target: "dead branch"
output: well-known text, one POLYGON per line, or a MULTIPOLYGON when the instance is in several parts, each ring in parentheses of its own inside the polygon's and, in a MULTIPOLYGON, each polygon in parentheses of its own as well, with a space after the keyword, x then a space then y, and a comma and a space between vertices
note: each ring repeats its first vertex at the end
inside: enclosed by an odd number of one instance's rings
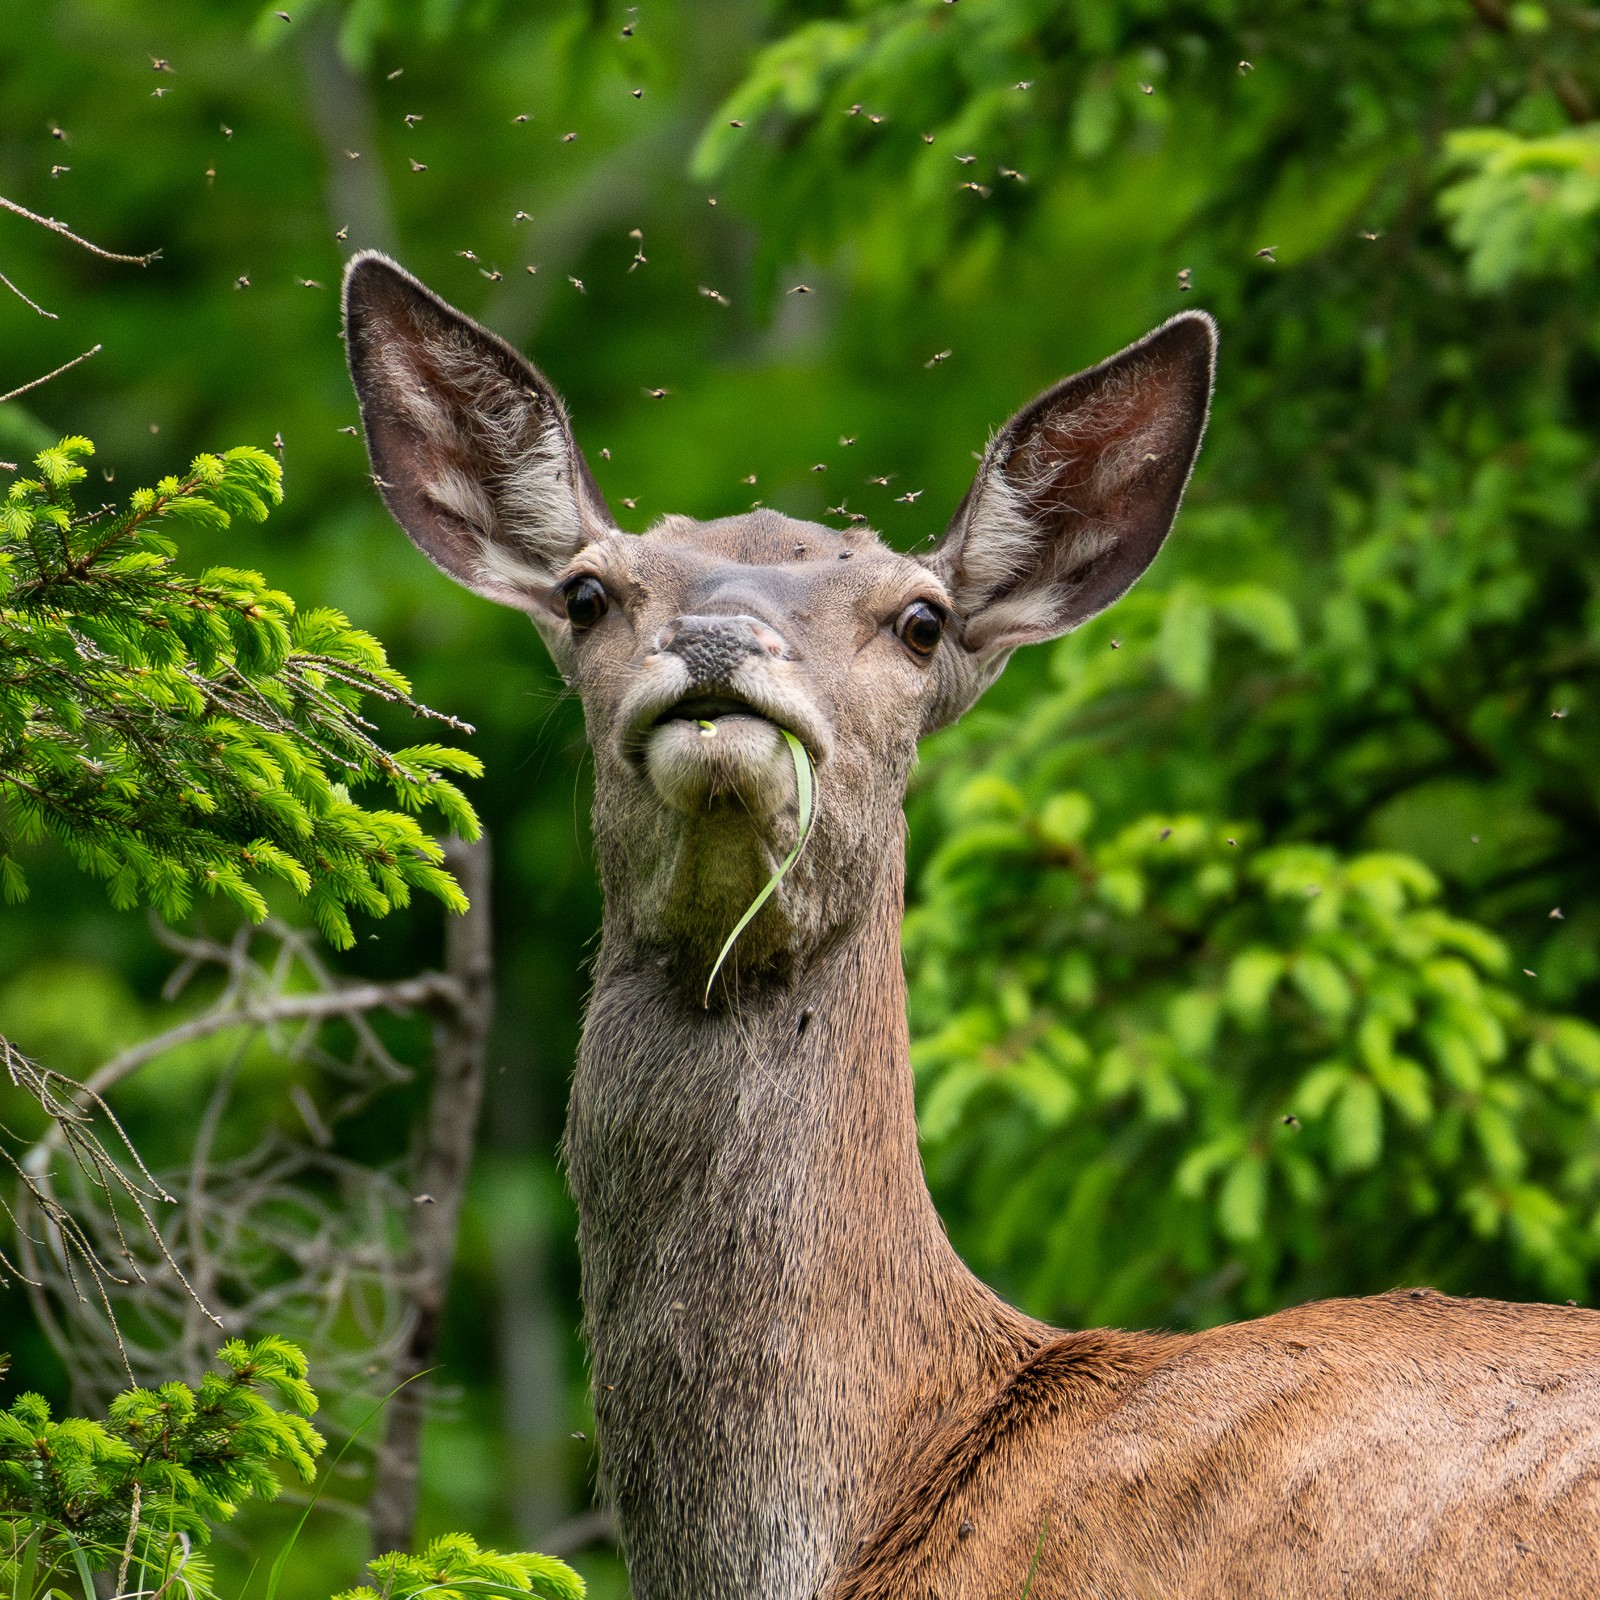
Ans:
POLYGON ((157 250, 144 255, 123 254, 109 251, 72 232, 68 226, 57 219, 41 216, 0 195, 0 208, 54 232, 99 258, 114 262, 147 267, 161 257, 161 251, 157 250))
POLYGON ((347 982, 326 968, 307 933, 272 920, 221 941, 155 926, 158 939, 180 958, 162 993, 174 1001, 204 972, 222 975, 221 991, 200 1013, 116 1055, 81 1082, 42 1070, 7 1046, 7 1075, 52 1118, 46 1132, 19 1158, 0 1145, 0 1161, 15 1177, 15 1206, 2 1199, 16 1242, 15 1260, 0 1255, 0 1269, 27 1284, 41 1326, 64 1359, 80 1399, 102 1399, 127 1383, 173 1377, 174 1356, 188 1377, 205 1369, 219 1326, 231 1334, 271 1326, 305 1340, 329 1386, 368 1390, 383 1381, 414 1320, 403 1257, 410 1194, 389 1171, 351 1161, 334 1151, 335 1129, 384 1090, 411 1077, 372 1027, 375 1011, 456 1010, 462 993, 456 977, 433 972, 390 983, 347 982), (144 1166, 103 1096, 177 1048, 230 1034, 236 1039, 214 1083, 183 1167, 156 1177, 144 1166), (310 1137, 272 1126, 247 1153, 219 1159, 218 1138, 245 1056, 263 1046, 284 1062, 310 1065, 332 1092, 321 1106, 303 1083, 286 1084, 286 1100, 310 1137), (333 1050, 322 1039, 331 1022, 353 1043, 333 1050))
MULTIPOLYGON (((14 1193, 0 1202, 15 1241, 14 1257, 0 1254, 0 1271, 26 1284, 39 1324, 67 1367, 76 1400, 92 1406, 133 1381, 148 1384, 203 1372, 219 1335, 281 1330, 307 1347, 326 1391, 381 1393, 435 1365, 482 1094, 492 991, 487 848, 450 846, 448 858, 472 901, 470 913, 447 924, 446 969, 392 982, 348 982, 326 966, 311 934, 272 920, 220 940, 151 924, 177 961, 162 994, 174 1002, 207 975, 221 978, 219 992, 196 1014, 110 1058, 81 1082, 38 1067, 7 1045, 4 1060, 10 1081, 45 1109, 50 1126, 20 1158, 6 1149, 0 1126, 0 1167, 11 1169, 14 1193), (374 1025, 375 1012, 434 1015, 434 1084, 411 1177, 349 1158, 338 1150, 339 1126, 412 1072, 388 1050, 374 1025), (172 1052, 211 1039, 228 1040, 181 1165, 171 1170, 147 1168, 103 1097, 172 1052), (315 1068, 316 1077, 284 1081, 284 1109, 242 1153, 223 1138, 240 1083, 261 1080, 245 1063, 263 1048, 283 1064, 315 1068)), ((390 1403, 369 1512, 380 1549, 409 1543, 424 1415, 444 1397, 438 1384, 411 1382, 390 1403)))
MULTIPOLYGON (((0 396, 0 404, 12 400, 50 381, 99 353, 104 346, 98 343, 92 348, 49 373, 35 379, 0 396)), ((52 313, 41 313, 52 317, 52 313)), ((7 287, 12 287, 7 280, 7 287)))
POLYGON ((58 314, 46 310, 34 301, 11 280, 4 273, 0 273, 0 283, 15 296, 21 300, 40 316, 50 320, 59 320, 58 314))
MULTIPOLYGON (((95 1071, 82 1087, 89 1092, 100 1095, 153 1059, 177 1047, 241 1025, 267 1029, 294 1020, 354 1019, 380 1009, 403 1011, 440 1004, 459 1005, 458 984, 447 974, 427 973, 393 983, 349 985, 318 993, 282 995, 263 1001, 232 1001, 126 1050, 95 1071)), ((396 1078, 408 1075, 396 1065, 396 1078)))

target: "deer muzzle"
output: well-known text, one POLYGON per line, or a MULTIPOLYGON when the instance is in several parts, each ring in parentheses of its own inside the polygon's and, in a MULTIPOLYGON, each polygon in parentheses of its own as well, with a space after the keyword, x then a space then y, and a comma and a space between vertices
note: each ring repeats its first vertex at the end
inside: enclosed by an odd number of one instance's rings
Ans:
POLYGON ((752 616, 682 616, 661 630, 625 721, 624 752, 642 766, 659 797, 675 810, 698 814, 730 805, 758 820, 768 820, 795 803, 793 764, 780 730, 792 730, 819 762, 832 747, 824 722, 804 691, 784 640, 774 628, 752 616))

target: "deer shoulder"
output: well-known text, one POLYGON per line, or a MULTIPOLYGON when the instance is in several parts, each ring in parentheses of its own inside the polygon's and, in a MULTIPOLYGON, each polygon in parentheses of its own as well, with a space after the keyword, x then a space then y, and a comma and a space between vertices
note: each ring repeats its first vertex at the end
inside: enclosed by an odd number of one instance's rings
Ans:
POLYGON ((1049 1600, 1110 1596, 1236 1599, 1357 1593, 1381 1600, 1424 1594, 1555 1596, 1600 1564, 1600 1314, 1584 1309, 1465 1300, 1415 1288, 1364 1299, 1321 1302, 1195 1335, 1066 1334, 1038 1350, 982 1410, 953 1429, 827 1593, 827 1600, 880 1600, 909 1595, 975 1600, 1027 1594, 1049 1600))

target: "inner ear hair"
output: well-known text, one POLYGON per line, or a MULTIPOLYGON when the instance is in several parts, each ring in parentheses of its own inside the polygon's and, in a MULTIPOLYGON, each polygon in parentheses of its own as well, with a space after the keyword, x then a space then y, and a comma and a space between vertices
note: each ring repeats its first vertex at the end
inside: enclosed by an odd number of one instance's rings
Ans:
POLYGON ((612 528, 612 517, 573 438, 563 403, 544 377, 511 345, 455 310, 386 257, 368 252, 355 258, 346 273, 344 297, 348 354, 376 482, 389 509, 423 552, 459 582, 492 598, 536 609, 554 576, 583 544, 612 528))
POLYGON ((1055 385, 1014 416, 991 441, 975 479, 930 563, 948 585, 964 620, 964 642, 970 650, 996 650, 1062 634, 1098 613, 1124 593, 1152 562, 1173 522, 1205 428, 1214 368, 1215 326, 1206 314, 1188 311, 1110 359, 1055 385))

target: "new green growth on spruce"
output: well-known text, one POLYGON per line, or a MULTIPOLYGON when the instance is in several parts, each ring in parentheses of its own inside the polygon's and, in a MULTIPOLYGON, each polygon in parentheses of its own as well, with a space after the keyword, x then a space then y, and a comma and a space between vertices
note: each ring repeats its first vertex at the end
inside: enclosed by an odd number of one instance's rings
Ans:
POLYGON ((458 1600, 477 1595, 503 1600, 518 1600, 526 1594, 537 1600, 584 1600, 586 1589, 580 1576, 561 1560, 534 1553, 504 1553, 481 1549, 469 1535, 455 1533, 436 1537, 418 1555, 392 1551, 367 1564, 374 1584, 344 1591, 335 1600, 458 1600))
MULTIPOLYGON (((193 1386, 178 1382, 128 1390, 114 1399, 103 1422, 78 1417, 55 1420, 39 1395, 23 1394, 0 1417, 0 1595, 24 1600, 97 1600, 96 1576, 115 1577, 114 1593, 215 1600, 209 1564, 200 1552, 217 1523, 228 1520, 247 1498, 273 1499, 284 1468, 309 1485, 325 1441, 307 1419, 318 1409, 302 1350, 287 1340, 269 1336, 252 1344, 232 1339, 217 1353, 221 1368, 193 1386)), ((552 1600, 584 1600, 584 1583, 565 1563, 542 1555, 481 1550, 469 1536, 449 1533, 432 1541, 419 1555, 389 1554, 367 1566, 376 1586, 346 1592, 354 1600, 412 1600, 426 1594, 452 1600, 471 1595, 552 1600)))
POLYGON ((53 1419, 48 1404, 37 1394, 22 1394, 0 1418, 0 1591, 23 1600, 62 1592, 57 1584, 75 1573, 87 1600, 93 1600, 93 1573, 118 1574, 117 1591, 127 1592, 130 1571, 144 1591, 209 1593, 209 1569, 194 1549, 248 1497, 271 1499, 280 1492, 280 1467, 309 1483, 325 1441, 306 1419, 317 1409, 301 1350, 286 1340, 268 1336, 253 1344, 232 1339, 217 1353, 223 1372, 207 1374, 196 1386, 178 1382, 128 1390, 114 1399, 103 1422, 80 1418, 53 1419))
POLYGON ((306 898, 325 937, 342 948, 354 942, 347 907, 380 917, 420 888, 460 911, 466 902, 414 814, 430 803, 459 835, 471 839, 479 830, 473 808, 445 773, 480 775, 477 757, 436 743, 387 752, 361 709, 369 697, 437 717, 415 701, 378 642, 330 608, 303 610, 254 571, 215 566, 191 578, 175 565, 173 535, 186 527, 226 528, 239 516, 260 523, 281 497, 279 463, 250 446, 195 458, 187 473, 134 493, 128 506, 82 511, 73 502, 91 442, 71 437, 36 457, 37 477, 14 482, 0 506, 0 892, 14 903, 28 891, 15 846, 51 837, 105 884, 118 908, 147 902, 169 921, 183 917, 201 890, 229 898, 258 921, 267 911, 259 884, 275 877, 306 898), (371 810, 351 798, 351 784, 386 782, 399 810, 371 810))

